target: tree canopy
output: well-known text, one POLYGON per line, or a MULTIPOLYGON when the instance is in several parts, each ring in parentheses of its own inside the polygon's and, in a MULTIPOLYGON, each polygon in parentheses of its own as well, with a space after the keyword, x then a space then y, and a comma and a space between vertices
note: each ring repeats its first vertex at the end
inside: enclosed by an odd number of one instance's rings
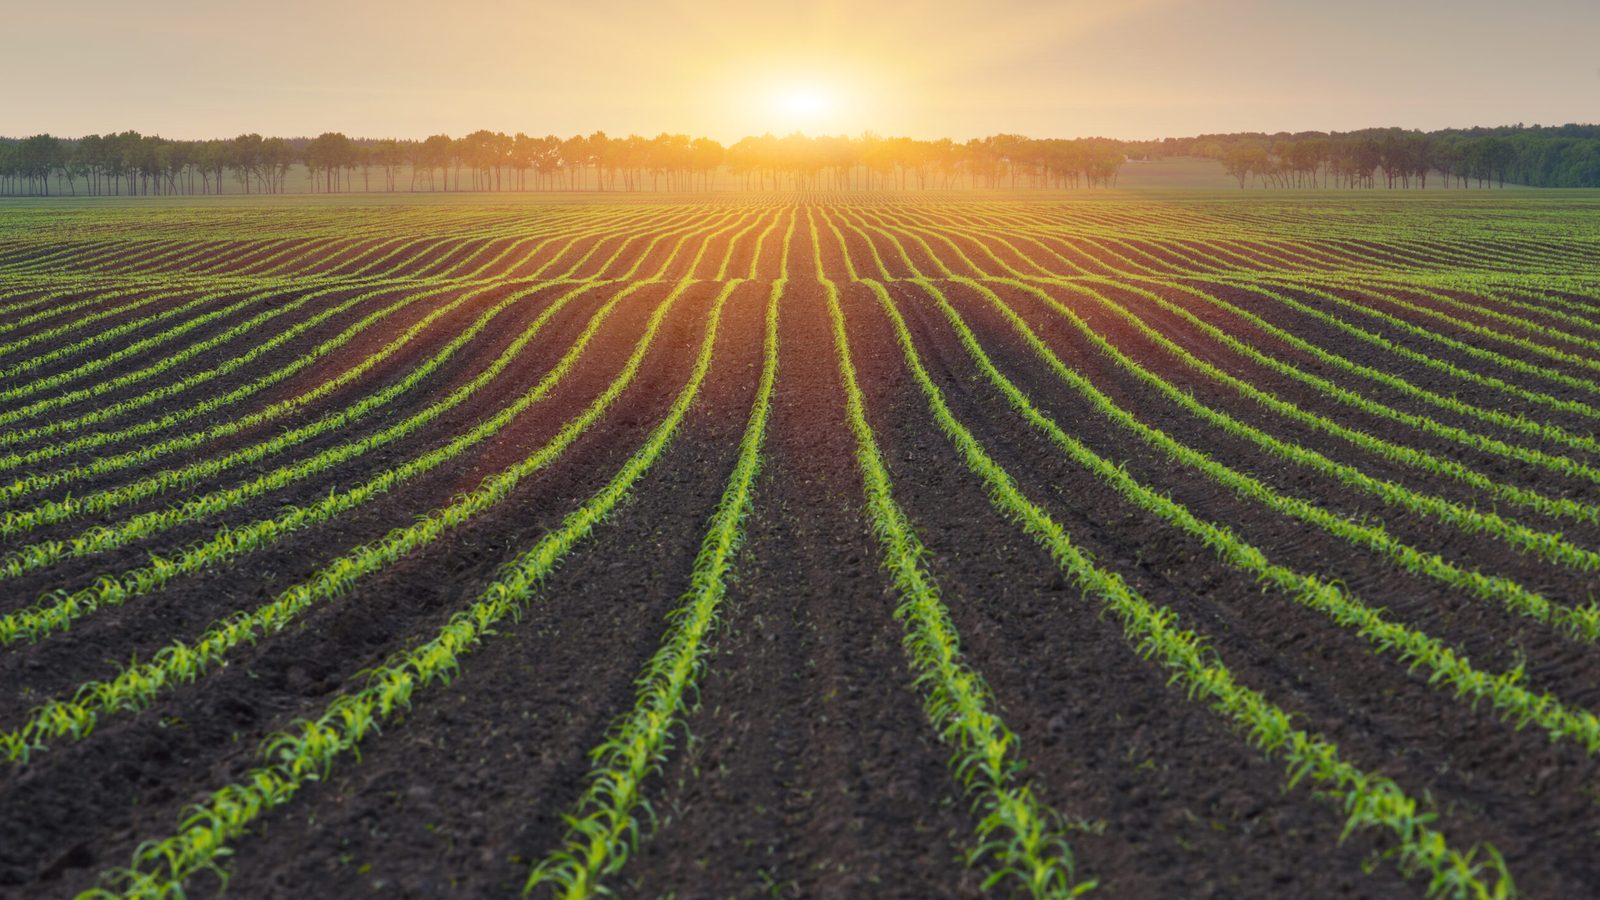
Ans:
POLYGON ((438 133, 423 140, 358 139, 336 132, 294 139, 245 134, 229 140, 171 140, 132 131, 67 139, 45 135, 0 140, 0 195, 147 195, 239 193, 282 193, 293 188, 315 192, 373 191, 710 190, 715 188, 912 190, 963 188, 1087 188, 1113 186, 1126 159, 1185 156, 1215 159, 1241 188, 1405 188, 1491 186, 1600 187, 1600 125, 1518 126, 1425 132, 1395 128, 1337 132, 1215 134, 1139 142, 1095 138, 1041 139, 1006 133, 961 142, 878 136, 753 136, 726 147, 712 139, 681 134, 536 136, 479 130, 457 138, 438 133))
POLYGON ((1524 185, 1542 187, 1600 187, 1600 125, 1575 125, 1518 127, 1453 129, 1430 132, 1392 128, 1339 133, 1314 132, 1218 134, 1147 142, 1142 152, 1150 156, 1196 156, 1217 159, 1242 188, 1254 183, 1266 187, 1345 187, 1426 188, 1431 175, 1445 187, 1524 185))
POLYGON ((129 132, 67 140, 45 135, 0 142, 0 194, 220 194, 229 175, 240 193, 280 193, 287 190, 287 174, 295 165, 304 169, 303 189, 311 191, 710 190, 719 184, 755 188, 899 190, 962 187, 1091 187, 1112 185, 1125 157, 1119 143, 1102 139, 1040 140, 1006 134, 959 143, 864 134, 858 137, 759 136, 745 138, 728 147, 712 139, 679 134, 613 137, 601 132, 564 138, 479 130, 456 139, 440 133, 419 141, 354 139, 335 131, 312 138, 265 138, 251 134, 229 140, 181 141, 129 132))

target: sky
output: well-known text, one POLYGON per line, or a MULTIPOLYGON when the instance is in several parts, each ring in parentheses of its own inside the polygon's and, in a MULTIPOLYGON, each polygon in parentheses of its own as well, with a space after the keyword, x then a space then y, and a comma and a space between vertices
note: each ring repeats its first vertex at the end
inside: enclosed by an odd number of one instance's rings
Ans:
POLYGON ((47 132, 66 137, 131 129, 172 138, 229 137, 246 132, 293 137, 337 130, 353 136, 416 138, 441 132, 457 136, 479 128, 535 134, 680 132, 728 140, 769 131, 966 138, 1004 132, 1040 137, 1102 136, 1139 139, 1221 132, 1600 122, 1600 0, 1314 0, 774 0, 452 0, 277 0, 5 0, 0 48, 0 136, 47 132))

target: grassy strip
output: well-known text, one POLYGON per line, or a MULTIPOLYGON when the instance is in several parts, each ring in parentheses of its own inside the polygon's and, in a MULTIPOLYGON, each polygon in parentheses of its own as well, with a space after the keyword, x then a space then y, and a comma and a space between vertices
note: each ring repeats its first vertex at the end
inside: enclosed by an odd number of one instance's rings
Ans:
MULTIPOLYGON (((175 835, 140 845, 130 866, 103 874, 104 887, 83 896, 94 897, 164 898, 182 894, 182 882, 200 871, 211 870, 225 877, 217 861, 227 853, 227 843, 241 836, 255 819, 270 809, 288 802, 307 782, 327 779, 336 760, 397 714, 409 709, 417 690, 453 679, 460 672, 461 660, 505 619, 519 614, 557 564, 627 497, 633 487, 661 456, 696 397, 709 367, 723 303, 742 280, 723 286, 711 310, 705 337, 689 380, 662 421, 610 482, 531 548, 507 566, 469 608, 456 612, 435 637, 390 658, 385 664, 368 672, 362 688, 338 696, 316 720, 303 721, 262 743, 262 756, 274 762, 252 771, 193 808, 175 835)), ((630 376, 643 355, 637 354, 628 362, 630 376)), ((620 381, 605 399, 606 406, 620 391, 620 381)))

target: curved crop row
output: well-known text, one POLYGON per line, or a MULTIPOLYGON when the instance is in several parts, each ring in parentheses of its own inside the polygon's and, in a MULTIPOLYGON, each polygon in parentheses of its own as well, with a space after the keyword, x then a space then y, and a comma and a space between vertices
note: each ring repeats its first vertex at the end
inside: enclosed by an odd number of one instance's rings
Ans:
MULTIPOLYGON (((751 510, 753 484, 761 466, 761 454, 778 366, 778 307, 787 279, 774 281, 767 302, 762 372, 735 466, 697 555, 684 602, 669 615, 669 631, 637 680, 639 690, 634 707, 613 726, 605 741, 588 754, 595 763, 586 777, 588 786, 566 819, 569 829, 562 845, 533 866, 524 888, 524 894, 542 885, 554 886, 567 898, 583 898, 602 890, 601 879, 618 872, 641 837, 637 809, 651 810, 642 795, 645 780, 659 771, 671 752, 671 732, 684 723, 718 623, 721 602, 727 591, 726 574, 743 536, 743 525, 751 510)), ((785 270, 794 227, 793 217, 784 239, 785 270)))
MULTIPOLYGON (((607 412, 617 397, 631 384, 669 309, 690 283, 684 282, 658 306, 626 363, 604 392, 532 454, 483 480, 483 484, 407 527, 395 529, 379 541, 363 545, 319 569, 312 577, 280 593, 273 601, 251 613, 240 613, 221 621, 195 642, 175 641, 156 653, 149 662, 131 664, 111 679, 83 684, 69 699, 54 699, 38 707, 20 728, 0 734, 0 752, 11 761, 24 763, 49 741, 65 737, 81 741, 104 713, 141 710, 165 689, 198 679, 240 644, 281 629, 312 604, 345 593, 362 578, 431 543, 441 535, 500 503, 526 476, 550 464, 607 412)), ((560 378, 546 375, 540 397, 560 378)), ((384 488, 389 478, 382 475, 368 486, 384 488)))
MULTIPOLYGON (((1453 396, 1421 389, 1387 372, 1357 364, 1271 325, 1253 314, 1211 296, 1206 299, 1318 359, 1372 381, 1389 386, 1438 407, 1544 439, 1592 451, 1598 447, 1590 436, 1569 432, 1553 424, 1532 421, 1520 415, 1469 404, 1453 396)), ((1311 287, 1309 278, 1289 282, 1288 277, 1265 272, 1242 276, 1219 276, 1225 283, 1268 296, 1374 346, 1461 379, 1480 384, 1542 406, 1590 417, 1600 417, 1600 411, 1591 405, 1564 400, 1438 359, 1400 345, 1293 299, 1263 290, 1262 279, 1285 281, 1314 294, 1323 294, 1311 287)), ((1037 263, 1003 236, 991 235, 984 236, 1014 253, 1051 280, 1061 275, 1037 263)), ((1035 277, 1001 264, 1021 279, 1035 277)), ((1182 287, 1182 282, 1166 279, 1158 282, 1182 287)), ((1090 275, 1089 271, 1078 268, 1078 275, 1090 275)))
MULTIPOLYGON (((335 427, 343 427, 402 393, 444 363, 470 336, 480 333, 488 320, 512 304, 505 298, 445 345, 447 349, 409 371, 401 380, 341 410, 247 448, 232 451, 177 469, 164 470, 136 481, 62 501, 48 501, 29 510, 0 512, 0 536, 28 530, 40 523, 62 521, 85 511, 105 511, 157 493, 166 492, 237 465, 261 459, 335 427)), ((226 420, 207 429, 147 444, 121 454, 104 456, 58 470, 19 477, 0 488, 0 500, 135 466, 181 449, 197 446, 300 409, 366 373, 442 317, 459 308, 489 288, 482 288, 459 296, 431 310, 398 337, 342 372, 309 390, 244 417, 226 420)), ((181 418, 226 407, 226 400, 247 396, 318 360, 349 341, 366 326, 424 298, 449 289, 406 295, 306 354, 243 387, 190 407, 181 418)), ((33 462, 54 454, 36 451, 26 454, 0 458, 0 469, 11 468, 11 460, 33 462)), ((541 285, 514 292, 507 297, 522 299, 546 286, 541 285)), ((127 440, 129 435, 112 431, 98 443, 127 440)), ((50 447, 80 449, 81 440, 50 447)), ((364 294, 335 308, 342 309, 368 295, 364 294)))
MULTIPOLYGON (((1404 298, 1395 293, 1399 286, 1390 284, 1378 289, 1363 285, 1368 295, 1413 315, 1443 323, 1477 337, 1505 343, 1549 359, 1586 368, 1600 370, 1600 360, 1591 355, 1582 355, 1526 337, 1501 331, 1404 298)), ((1593 353, 1600 352, 1600 341, 1571 334, 1496 310, 1477 310, 1484 316, 1494 318, 1541 336, 1571 342, 1593 353)), ((1456 304, 1453 300, 1437 292, 1406 286, 1405 290, 1416 292, 1445 304, 1456 304)))
MULTIPOLYGON (((1384 405, 1268 355, 1130 280, 1110 281, 1096 277, 1071 280, 1028 276, 1001 262, 1003 268, 1022 280, 1043 281, 1085 293, 1080 281, 1110 285, 1136 293, 1186 321, 1220 343, 1279 373, 1306 383, 1320 393, 1352 407, 1482 451, 1522 461, 1563 474, 1600 482, 1600 470, 1564 456, 1508 443, 1384 405)), ((1450 461, 1354 431, 1323 417, 1278 401, 1253 385, 1208 366, 1204 373, 1285 415, 1374 450, 1385 457, 1458 479, 1482 490, 1508 493, 1513 500, 1548 514, 1596 521, 1600 507, 1517 490, 1450 461)), ((1517 423, 1540 437, 1561 440, 1579 449, 1600 451, 1600 442, 1586 436, 1570 435, 1553 426, 1545 428, 1501 414, 1492 420, 1497 424, 1517 423)), ((1100 294, 1092 294, 1148 336, 1168 347, 1172 342, 1132 314, 1100 294)), ((929 231, 928 237, 943 240, 957 257, 979 270, 947 235, 929 231)), ((1180 281, 1157 282, 1220 304, 1217 300, 1180 281)), ((1190 353, 1174 349, 1181 362, 1193 366, 1206 365, 1190 353)), ((1465 413, 1464 404, 1452 398, 1439 397, 1447 408, 1465 413)), ((943 266, 942 259, 929 248, 931 256, 948 277, 958 277, 943 266)), ((1387 383, 1400 381, 1387 373, 1376 373, 1387 383)))
MULTIPOLYGON (((214 349, 252 332, 262 324, 301 308, 311 299, 312 294, 304 294, 292 300, 265 310, 212 336, 173 352, 168 353, 141 368, 122 373, 104 381, 34 401, 0 414, 0 427, 83 400, 94 398, 113 390, 133 385, 174 368, 196 356, 214 349)), ((155 348, 214 320, 219 319, 265 298, 266 292, 234 303, 222 309, 194 317, 161 333, 141 340, 106 355, 97 357, 72 369, 0 392, 0 400, 18 399, 71 382, 110 366, 138 353, 155 348)))
POLYGON ((1432 825, 1433 816, 1391 779, 1361 769, 1341 758, 1335 745, 1292 724, 1291 715, 1254 690, 1241 685, 1199 635, 1181 628, 1172 610, 1152 604, 1115 574, 1099 567, 1046 512, 1022 494, 1009 474, 990 458, 970 432, 953 417, 914 353, 903 323, 891 302, 887 311, 897 322, 907 362, 922 388, 937 423, 973 474, 982 480, 996 508, 1019 525, 1055 558, 1062 571, 1085 593, 1095 596, 1122 624, 1128 641, 1142 654, 1159 662, 1193 699, 1204 699, 1269 757, 1282 759, 1290 769, 1289 787, 1307 781, 1347 813, 1344 836, 1362 828, 1387 832, 1403 874, 1427 877, 1430 891, 1464 898, 1504 897, 1512 892, 1512 880, 1494 848, 1483 848, 1489 859, 1480 861, 1477 848, 1463 853, 1432 825))
POLYGON ((990 692, 980 676, 962 661, 958 635, 932 578, 922 561, 927 552, 893 495, 892 486, 865 413, 865 401, 857 380, 837 288, 824 274, 817 225, 808 212, 817 278, 826 294, 849 424, 857 445, 856 456, 874 532, 901 601, 894 614, 906 630, 905 643, 918 684, 925 694, 925 711, 943 741, 956 748, 952 763, 958 778, 982 812, 977 825, 977 841, 968 854, 968 865, 986 865, 992 870, 984 887, 1007 882, 1036 896, 1073 896, 1093 888, 1094 881, 1079 881, 1061 815, 1044 804, 1020 778, 1024 768, 1015 734, 990 708, 990 692))
MULTIPOLYGON (((192 573, 275 542, 290 533, 325 522, 438 467, 499 432, 519 414, 539 401, 565 377, 616 305, 633 290, 623 289, 597 311, 574 343, 537 385, 464 433, 348 489, 333 491, 314 503, 244 525, 220 528, 211 539, 189 546, 173 556, 152 554, 150 563, 113 576, 103 576, 75 592, 58 591, 34 607, 0 616, 0 646, 42 638, 97 610, 154 591, 180 575, 192 573)), ((554 305, 507 349, 490 368, 423 411, 376 434, 347 442, 303 461, 281 467, 232 488, 221 489, 165 509, 145 513, 114 526, 94 528, 68 540, 43 541, 20 549, 5 558, 3 571, 10 575, 36 570, 64 558, 88 555, 132 542, 233 507, 365 453, 415 430, 481 389, 514 360, 556 311, 554 305)), ((588 289, 586 285, 568 293, 563 301, 588 289)))
MULTIPOLYGON (((1107 286, 1097 280, 1083 283, 1048 282, 1094 299, 1168 353, 1175 360, 1267 409, 1380 457, 1430 474, 1455 480, 1502 501, 1549 516, 1600 523, 1600 505, 1554 496, 1503 482, 1453 460, 1369 434, 1308 411, 1197 357, 1096 288, 1107 286)), ((1414 424, 1428 433, 1457 436, 1464 444, 1538 465, 1563 474, 1600 483, 1600 470, 1578 461, 1504 443, 1445 426, 1430 419, 1390 409, 1302 371, 1299 378, 1332 396, 1340 397, 1361 410, 1414 424)), ((1272 437, 1233 418, 1234 424, 1222 426, 1279 456, 1272 437)), ((1202 322, 1202 330, 1226 346, 1254 359, 1263 355, 1244 342, 1202 322)), ((1170 306, 1156 294, 1133 284, 1114 285, 1166 307, 1170 306)), ((1343 476, 1335 476, 1349 484, 1355 484, 1343 476)), ((1281 368, 1299 371, 1280 362, 1281 368)))
MULTIPOLYGON (((407 292, 395 301, 367 315, 309 351, 279 365, 261 377, 221 394, 112 430, 96 432, 29 450, 0 455, 0 471, 29 466, 72 453, 95 449, 158 432, 197 417, 224 410, 301 371, 348 344, 367 329, 411 305, 456 288, 440 287, 407 292)), ((149 459, 159 454, 155 447, 186 448, 277 418, 291 410, 301 408, 370 369, 405 342, 395 341, 332 378, 301 394, 242 417, 222 422, 194 435, 171 439, 139 448, 149 459)), ((71 419, 64 418, 28 428, 0 433, 0 448, 35 441, 67 431, 73 431, 133 412, 153 402, 149 393, 115 402, 71 419)), ((393 291, 385 286, 356 295, 350 302, 360 303, 393 291)), ((432 322, 440 313, 438 309, 425 318, 432 322)), ((420 330, 414 326, 404 333, 410 337, 420 330)), ((476 292, 466 291, 462 297, 475 296, 476 292)))
MULTIPOLYGON (((1378 653, 1392 653, 1410 669, 1422 668, 1430 684, 1475 707, 1486 700, 1494 711, 1520 728, 1533 722, 1553 738, 1573 740, 1591 754, 1600 752, 1600 718, 1588 710, 1571 708, 1550 693, 1536 694, 1523 685, 1522 668, 1497 674, 1477 670, 1461 652, 1424 633, 1388 619, 1381 610, 1368 606, 1338 582, 1317 578, 1274 563, 1262 551, 1236 535, 1229 527, 1197 517, 1189 508, 1139 482, 1122 467, 1101 456, 1065 432, 996 367, 974 333, 934 283, 922 280, 918 285, 933 298, 984 377, 1007 400, 1012 409, 1078 465, 1096 475, 1134 505, 1153 514, 1203 543, 1226 565, 1250 574, 1259 583, 1271 585, 1289 598, 1358 633, 1378 653)), ((1065 368, 1055 353, 1042 343, 1012 309, 1001 309, 1011 324, 1053 371, 1065 368)), ((891 302, 881 287, 869 281, 883 303, 891 302)), ((909 343, 909 333, 900 339, 909 343)))
MULTIPOLYGON (((1277 327, 1256 314, 1192 286, 1186 288, 1191 295, 1246 322, 1291 347, 1340 370, 1400 392, 1438 408, 1547 441, 1590 452, 1600 452, 1600 441, 1589 435, 1573 432, 1551 423, 1532 420, 1523 415, 1469 403, 1454 396, 1424 389, 1381 369, 1360 364, 1277 327)), ((1237 287, 1309 315, 1350 336, 1410 362, 1421 364, 1457 379, 1560 412, 1600 418, 1600 409, 1527 389, 1411 349, 1343 321, 1265 286, 1266 282, 1240 283, 1237 287)), ((1293 365, 1263 363, 1285 374, 1292 374, 1293 365)))
MULTIPOLYGON (((1600 383, 1472 344, 1416 324, 1404 318, 1340 296, 1309 282, 1284 278, 1277 280, 1302 290, 1309 295, 1323 299, 1342 309, 1362 315, 1407 334, 1438 344, 1465 355, 1520 374, 1548 381, 1591 395, 1600 395, 1600 383)), ((1559 351, 1551 351, 1550 358, 1567 363, 1583 363, 1600 368, 1600 362, 1559 351)), ((1354 283, 1345 285, 1369 297, 1386 297, 1381 291, 1354 283)), ((1285 303, 1298 310, 1312 307, 1299 301, 1285 303)), ((1324 321, 1338 317, 1318 309, 1324 321)), ((1600 416, 1600 411, 1591 407, 1590 414, 1600 416)), ((1478 333, 1472 328, 1463 328, 1470 333, 1478 333)))
MULTIPOLYGON (((351 751, 388 720, 410 708, 417 690, 452 680, 461 670, 461 659, 508 617, 514 617, 530 600, 559 561, 609 515, 662 455, 694 401, 709 368, 723 303, 740 281, 726 284, 714 302, 694 369, 664 418, 610 482, 525 553, 512 561, 469 607, 456 613, 435 636, 393 656, 383 665, 368 671, 361 688, 339 695, 316 720, 303 721, 262 743, 261 756, 272 762, 245 775, 194 807, 176 834, 140 845, 131 866, 104 874, 106 887, 90 896, 146 898, 180 894, 182 882, 202 870, 216 869, 229 844, 262 814, 291 800, 308 781, 325 780, 339 756, 351 751)), ((609 390, 581 419, 593 420, 622 390, 609 390)), ((514 473, 532 471, 534 456, 497 477, 514 483, 514 473)), ((409 530, 443 530, 439 513, 409 530)), ((629 372, 637 369, 642 353, 629 360, 629 372)))
MULTIPOLYGON (((1420 513, 1470 533, 1487 533, 1515 548, 1549 561, 1586 571, 1600 570, 1600 553, 1576 546, 1559 534, 1542 531, 1506 519, 1493 512, 1484 512, 1435 495, 1415 491, 1400 484, 1371 476, 1352 466, 1337 462, 1316 451, 1277 438, 1203 404, 1156 377, 1152 384, 1159 382, 1185 409, 1223 430, 1265 448, 1274 457, 1311 468, 1350 487, 1369 493, 1388 505, 1414 513, 1420 513)), ((1548 513, 1593 519, 1593 511, 1584 504, 1546 497, 1536 492, 1490 483, 1490 490, 1548 513)), ((1401 451, 1361 433, 1351 432, 1352 438, 1362 446, 1380 453, 1387 449, 1399 457, 1401 451)), ((1440 472, 1470 477, 1469 469, 1448 467, 1440 460, 1432 467, 1440 472)), ((892 233, 882 232, 904 259, 906 252, 892 233)), ((1256 400, 1267 393, 1246 385, 1256 400)), ((1073 321, 1081 331, 1093 331, 1074 316, 1073 321)), ((1408 459, 1421 462, 1414 452, 1408 459)))
MULTIPOLYGON (((176 337, 197 326, 188 324, 198 317, 189 317, 190 313, 218 299, 240 292, 238 286, 229 284, 207 292, 168 308, 97 331, 75 342, 54 347, 43 353, 0 367, 0 377, 8 381, 35 369, 99 347, 119 337, 142 328, 174 319, 180 320, 179 329, 169 337, 159 335, 145 339, 145 346, 154 346, 171 337, 176 337)), ((20 398, 56 385, 77 375, 74 369, 24 385, 11 385, 0 392, 0 402, 20 398)), ((289 286, 279 283, 244 292, 247 297, 224 308, 230 311, 288 290, 289 286)), ((96 355, 91 361, 91 372, 108 364, 98 362, 103 356, 96 355)), ((198 325, 227 314, 221 311, 212 311, 198 325)), ((31 338, 12 343, 19 344, 31 343, 31 338)), ((183 291, 174 291, 166 296, 182 295, 183 291)), ((119 359, 138 349, 122 354, 119 359)))
MULTIPOLYGON (((184 293, 185 288, 175 288, 170 284, 160 285, 143 284, 121 285, 62 303, 53 303, 46 309, 0 324, 0 333, 5 333, 55 317, 67 317, 62 321, 0 345, 0 355, 7 355, 21 349, 58 338, 73 331, 86 328, 101 320, 135 311, 152 303, 184 293), (130 300, 107 309, 98 309, 130 295, 130 300), (68 314, 88 310, 86 314, 74 317, 68 314)), ((80 284, 44 293, 36 302, 47 302, 59 297, 82 293, 87 289, 80 284)))
MULTIPOLYGON (((325 450, 313 458, 267 473, 245 484, 190 500, 179 506, 140 516, 112 528, 98 528, 69 541, 46 541, 20 549, 0 564, 0 574, 17 574, 44 566, 66 555, 81 555, 107 549, 225 509, 343 462, 410 433, 455 406, 503 370, 557 308, 552 308, 487 370, 440 401, 378 433, 325 450)), ((91 512, 102 512, 190 484, 232 467, 262 458, 317 434, 340 427, 411 388, 438 365, 488 320, 484 318, 468 334, 458 335, 442 353, 394 384, 348 408, 254 446, 145 477, 137 482, 79 497, 48 501, 30 509, 0 514, 0 536, 15 534, 91 512)), ((604 308, 609 310, 625 296, 654 281, 634 281, 604 308)), ((585 282, 561 299, 562 304, 591 285, 585 282)), ((701 260, 708 245, 703 242, 694 260, 701 260)), ((686 239, 680 238, 671 255, 679 253, 686 239)), ((510 421, 505 412, 491 421, 510 421)), ((0 645, 6 642, 5 629, 0 628, 0 645)))
MULTIPOLYGON (((1600 605, 1568 606, 1556 603, 1511 579, 1464 568, 1442 558, 1439 554, 1421 551, 1393 537, 1380 525, 1336 515, 1313 503, 1279 492, 1253 477, 1214 460, 1141 421, 1113 403, 1080 374, 1063 365, 1051 367, 1057 376, 1095 403, 1097 410, 1173 460, 1200 471, 1244 498, 1274 511, 1321 529, 1345 541, 1388 558, 1407 572, 1423 575, 1479 598, 1495 601, 1511 611, 1553 627, 1569 636, 1589 643, 1600 638, 1600 605)), ((1120 366, 1156 387, 1153 379, 1105 339, 1090 329, 1086 332, 1097 348, 1120 366)), ((1023 282, 1011 282, 1012 286, 1034 296, 1059 315, 1070 321, 1077 315, 1049 294, 1023 282)), ((993 304, 1004 306, 1003 302, 979 282, 968 283, 993 304)), ((1029 343, 1041 348, 1036 336, 1029 343)))
MULTIPOLYGON (((1192 325, 1212 339, 1279 374, 1306 384, 1319 394, 1350 407, 1480 451, 1513 459, 1568 476, 1600 481, 1600 471, 1571 458, 1507 442, 1438 421, 1431 417, 1406 412, 1373 400, 1269 354, 1156 294, 1131 284, 1121 284, 1116 287, 1132 290, 1192 325)), ((1600 441, 1585 435, 1572 434, 1556 427, 1540 424, 1492 410, 1481 410, 1456 399, 1431 393, 1422 399, 1437 400, 1438 407, 1588 452, 1600 452, 1600 441)), ((1427 393, 1392 375, 1372 370, 1376 382, 1416 395, 1427 393)), ((1168 286, 1224 308, 1216 298, 1198 288, 1179 282, 1170 282, 1168 286)), ((1113 308, 1137 327, 1149 327, 1118 306, 1113 308)))

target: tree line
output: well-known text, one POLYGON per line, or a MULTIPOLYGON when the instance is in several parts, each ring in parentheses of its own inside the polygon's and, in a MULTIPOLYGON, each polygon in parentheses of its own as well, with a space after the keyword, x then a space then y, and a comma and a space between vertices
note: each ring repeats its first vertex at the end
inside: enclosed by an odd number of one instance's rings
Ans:
POLYGON ((1268 187, 1427 189, 1430 178, 1443 187, 1503 187, 1506 183, 1543 187, 1600 187, 1600 125, 1569 125, 1549 127, 1519 125, 1494 128, 1450 129, 1431 132, 1393 128, 1344 132, 1259 133, 1212 135, 1151 142, 1146 151, 1154 156, 1198 156, 1217 159, 1242 188, 1252 184, 1268 187))
POLYGON ((132 131, 68 139, 46 135, 0 140, 0 195, 155 195, 288 192, 601 190, 605 191, 704 191, 726 186, 757 190, 791 189, 898 190, 969 188, 1082 188, 1115 186, 1121 165, 1129 158, 1200 157, 1213 159, 1244 188, 1369 188, 1485 187, 1515 184, 1549 187, 1600 187, 1600 125, 1516 126, 1426 132, 1394 128, 1339 132, 1213 134, 1139 142, 1092 138, 1061 140, 1002 134, 960 142, 877 136, 756 136, 725 146, 712 139, 679 134, 536 136, 479 130, 457 138, 438 133, 423 140, 357 139, 333 131, 314 138, 284 138, 247 134, 228 140, 171 140, 132 131))
POLYGON ((1038 140, 1007 133, 963 142, 865 135, 808 137, 803 135, 746 137, 727 147, 712 139, 678 134, 613 138, 602 132, 565 138, 479 130, 456 139, 442 133, 422 140, 358 140, 333 131, 314 138, 282 138, 248 134, 228 140, 171 140, 132 131, 67 139, 46 135, 0 141, 0 194, 98 196, 218 194, 231 182, 238 193, 285 193, 295 172, 295 190, 327 192, 594 190, 621 191, 702 191, 730 185, 750 189, 788 189, 1071 188, 1112 186, 1126 157, 1122 143, 1103 139, 1038 140))

